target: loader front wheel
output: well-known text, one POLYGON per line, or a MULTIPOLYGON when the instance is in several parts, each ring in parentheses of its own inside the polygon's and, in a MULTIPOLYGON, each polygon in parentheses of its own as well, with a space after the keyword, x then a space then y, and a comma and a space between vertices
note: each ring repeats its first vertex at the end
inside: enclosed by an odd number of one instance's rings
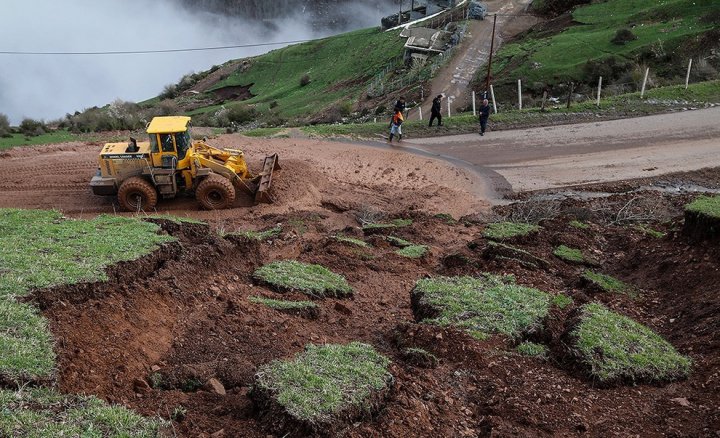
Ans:
POLYGON ((122 183, 118 191, 118 200, 122 209, 135 212, 152 210, 156 206, 158 199, 157 191, 148 181, 140 177, 131 177, 122 183))
POLYGON ((203 208, 209 210, 213 210, 229 208, 235 202, 235 189, 229 180, 219 175, 210 175, 199 184, 196 193, 196 197, 203 208))

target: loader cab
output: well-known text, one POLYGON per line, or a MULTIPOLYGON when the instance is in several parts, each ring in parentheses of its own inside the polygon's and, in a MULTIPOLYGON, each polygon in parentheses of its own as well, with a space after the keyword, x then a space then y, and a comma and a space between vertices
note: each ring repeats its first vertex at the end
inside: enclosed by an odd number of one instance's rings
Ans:
POLYGON ((152 163, 153 167, 175 169, 182 169, 189 166, 188 151, 192 145, 190 117, 155 117, 148 126, 147 131, 149 137, 152 163))

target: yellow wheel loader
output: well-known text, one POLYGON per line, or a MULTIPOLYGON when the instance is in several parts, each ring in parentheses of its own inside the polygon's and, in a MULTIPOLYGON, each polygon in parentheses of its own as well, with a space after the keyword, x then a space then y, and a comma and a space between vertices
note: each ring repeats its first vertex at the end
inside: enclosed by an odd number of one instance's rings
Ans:
POLYGON ((155 117, 147 127, 149 142, 139 143, 132 137, 129 143, 106 143, 99 154, 99 169, 89 184, 96 195, 117 195, 120 206, 127 211, 148 211, 154 208, 159 198, 170 199, 181 193, 194 191, 196 198, 202 207, 211 210, 232 207, 238 189, 247 191, 254 196, 256 202, 272 202, 268 192, 272 182, 273 172, 280 169, 277 154, 265 157, 260 175, 252 175, 245 161, 243 152, 239 150, 214 148, 201 141, 192 141, 190 117, 173 116, 169 117, 155 117))

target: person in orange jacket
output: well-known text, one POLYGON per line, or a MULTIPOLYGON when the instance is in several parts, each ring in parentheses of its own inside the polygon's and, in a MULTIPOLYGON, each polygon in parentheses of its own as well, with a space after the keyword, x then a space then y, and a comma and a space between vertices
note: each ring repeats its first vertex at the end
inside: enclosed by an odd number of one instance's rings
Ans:
POLYGON ((402 139, 402 123, 404 122, 404 118, 402 112, 397 107, 396 110, 392 117, 390 127, 390 134, 388 140, 389 143, 392 143, 393 137, 397 134, 399 143, 402 139))

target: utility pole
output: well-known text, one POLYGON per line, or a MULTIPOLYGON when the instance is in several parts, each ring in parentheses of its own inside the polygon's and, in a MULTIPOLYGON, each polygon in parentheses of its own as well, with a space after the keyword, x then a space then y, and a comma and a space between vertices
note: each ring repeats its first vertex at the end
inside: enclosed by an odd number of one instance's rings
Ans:
POLYGON ((491 68, 493 54, 495 34, 496 22, 497 18, 497 14, 494 14, 493 27, 491 41, 491 45, 489 57, 487 73, 486 80, 486 85, 485 90, 488 90, 490 86, 491 68))
POLYGON ((400 8, 398 16, 398 25, 401 25, 402 23, 402 0, 400 0, 400 8))

